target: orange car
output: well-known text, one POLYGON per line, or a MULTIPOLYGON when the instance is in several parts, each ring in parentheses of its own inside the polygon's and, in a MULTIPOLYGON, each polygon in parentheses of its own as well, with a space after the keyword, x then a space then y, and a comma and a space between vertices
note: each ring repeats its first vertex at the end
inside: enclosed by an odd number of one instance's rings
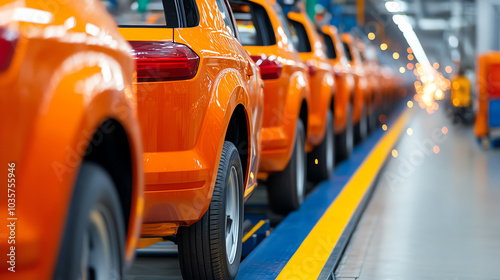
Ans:
POLYGON ((288 13, 288 20, 290 24, 292 32, 292 41, 299 53, 300 58, 305 62, 309 70, 310 100, 308 105, 307 144, 306 149, 311 152, 307 155, 308 167, 308 178, 312 181, 319 181, 327 179, 333 171, 335 162, 335 144, 333 114, 334 110, 334 97, 336 89, 332 66, 330 64, 325 52, 323 43, 313 23, 306 14, 304 3, 300 2, 288 13))
POLYGON ((388 113, 392 107, 394 95, 394 86, 395 88, 394 74, 391 68, 386 66, 381 66, 380 69, 380 78, 383 96, 382 110, 384 113, 388 113))
POLYGON ((368 96, 368 83, 359 51, 355 39, 351 34, 343 33, 341 36, 344 47, 350 66, 352 72, 354 76, 355 84, 354 94, 352 99, 353 105, 352 118, 354 126, 354 136, 355 142, 359 142, 365 139, 368 133, 368 125, 367 121, 368 115, 368 108, 367 104, 368 96))
POLYGON ((233 279, 236 275, 240 262, 242 247, 243 203, 250 195, 257 184, 263 104, 263 86, 258 68, 241 45, 238 33, 229 4, 224 0, 189 0, 181 1, 152 1, 140 9, 134 10, 129 6, 119 8, 115 17, 120 27, 120 31, 133 47, 137 64, 137 77, 138 111, 144 144, 145 198, 144 222, 141 233, 144 246, 167 238, 177 241, 182 272, 185 279, 198 279, 207 273, 211 279, 233 279), (158 9, 162 11, 161 18, 154 19, 155 24, 148 23, 148 18, 157 14, 158 9))
POLYGON ((0 115, 1 175, 9 184, 2 184, 1 189, 6 196, 0 200, 0 214, 5 223, 0 230, 0 279, 116 279, 124 277, 124 268, 131 263, 137 243, 142 217, 143 191, 142 147, 136 111, 136 100, 132 86, 134 74, 134 62, 130 54, 130 47, 120 35, 113 20, 99 1, 68 1, 48 10, 37 0, 16 1, 6 0, 0 6, 0 115))
POLYGON ((335 80, 337 88, 334 101, 334 125, 336 137, 336 151, 337 159, 343 159, 349 157, 354 145, 352 117, 352 101, 355 83, 345 51, 343 44, 336 27, 325 25, 317 32, 322 35, 327 55, 335 73, 335 80))
POLYGON ((368 84, 366 100, 368 117, 368 127, 369 131, 373 131, 377 125, 377 120, 382 100, 381 97, 382 97, 380 80, 381 80, 379 66, 372 46, 367 46, 358 38, 357 40, 358 44, 358 48, 368 84))
MULTIPOLYGON (((485 148, 489 148, 491 145, 491 140, 490 138, 493 132, 498 135, 500 124, 500 52, 494 51, 480 54, 477 61, 476 88, 477 93, 476 98, 477 98, 476 102, 479 106, 477 113, 476 111, 475 132, 476 136, 485 148)), ((464 98, 456 98, 459 99, 452 102, 456 103, 462 103, 464 98)))
POLYGON ((262 154, 258 177, 264 177, 268 174, 267 185, 270 208, 277 213, 286 214, 291 211, 298 209, 305 197, 306 173, 306 158, 305 145, 306 133, 305 126, 308 118, 307 107, 309 96, 308 70, 299 57, 292 44, 290 31, 284 15, 278 3, 262 0, 230 0, 231 6, 236 19, 241 39, 245 49, 250 53, 261 70, 262 77, 265 81, 264 96, 265 104, 264 108, 262 136, 262 154))

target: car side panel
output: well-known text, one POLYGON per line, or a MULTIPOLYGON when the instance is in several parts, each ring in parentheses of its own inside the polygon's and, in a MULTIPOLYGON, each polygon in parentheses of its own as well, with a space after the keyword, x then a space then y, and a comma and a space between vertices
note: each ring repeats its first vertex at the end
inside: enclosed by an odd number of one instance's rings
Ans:
MULTIPOLYGON (((15 274, 21 279, 50 278, 57 259, 74 185, 81 161, 94 132, 105 119, 112 118, 122 124, 128 134, 133 156, 133 185, 132 214, 126 248, 127 260, 131 261, 136 246, 141 217, 143 191, 142 184, 142 165, 140 161, 142 150, 139 135, 139 128, 135 120, 135 101, 133 97, 130 79, 119 82, 123 76, 130 76, 132 68, 123 71, 114 58, 95 52, 76 52, 61 61, 46 59, 47 64, 29 64, 21 66, 21 69, 32 69, 36 71, 55 73, 45 82, 43 76, 20 76, 15 82, 24 86, 15 86, 22 92, 28 92, 34 96, 35 103, 30 104, 33 114, 28 117, 33 122, 32 130, 23 136, 27 139, 23 144, 21 153, 12 159, 8 153, 2 160, 16 162, 16 177, 23 178, 17 185, 16 194, 19 198, 16 209, 16 215, 23 218, 23 223, 19 223, 16 230, 17 254, 22 255, 17 261, 20 271, 15 274), (107 84, 103 82, 111 72, 111 78, 107 84), (109 72, 109 65, 117 67, 109 72), (128 98, 123 95, 124 91, 129 93, 128 98), (97 62, 92 67, 92 61, 97 62)), ((44 41, 32 42, 33 47, 43 49, 51 43, 44 41)), ((1 103, 8 106, 1 111, 7 114, 17 108, 10 103, 1 103)), ((7 145, 17 138, 10 139, 1 137, 2 146, 7 145)), ((27 53, 36 54, 36 50, 29 48, 27 53)), ((25 61, 37 61, 31 59, 25 61)))
POLYGON ((257 157, 260 151, 258 144, 262 115, 263 97, 258 70, 253 63, 248 66, 248 57, 235 38, 228 32, 215 1, 197 1, 200 18, 200 25, 192 28, 174 28, 173 40, 177 43, 188 45, 201 59, 197 74, 193 79, 185 81, 157 83, 158 85, 137 84, 139 89, 146 98, 139 97, 141 121, 148 147, 144 156, 146 187, 146 201, 142 236, 164 236, 174 234, 178 226, 187 226, 200 219, 210 204, 227 127, 236 107, 241 104, 245 109, 249 138, 248 145, 239 149, 248 149, 247 158, 241 158, 249 163, 245 181, 245 195, 249 195, 251 189, 256 185, 257 157), (148 92, 148 86, 159 86, 161 90, 154 89, 148 92), (161 150, 161 145, 167 148, 161 150))

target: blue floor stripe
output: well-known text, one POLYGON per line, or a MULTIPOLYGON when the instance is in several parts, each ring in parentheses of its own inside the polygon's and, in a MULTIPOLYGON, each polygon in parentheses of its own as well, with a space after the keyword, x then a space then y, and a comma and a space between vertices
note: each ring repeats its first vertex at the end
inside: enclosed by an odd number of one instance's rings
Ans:
MULTIPOLYGON (((241 263, 237 278, 237 280, 250 279, 275 279, 296 251, 312 229, 344 187, 357 169, 385 132, 380 127, 368 137, 368 139, 354 149, 353 153, 349 159, 339 164, 330 179, 321 183, 312 191, 299 210, 288 215, 262 243, 241 263)), ((389 127, 403 111, 404 107, 402 105, 392 116, 387 123, 389 127)))

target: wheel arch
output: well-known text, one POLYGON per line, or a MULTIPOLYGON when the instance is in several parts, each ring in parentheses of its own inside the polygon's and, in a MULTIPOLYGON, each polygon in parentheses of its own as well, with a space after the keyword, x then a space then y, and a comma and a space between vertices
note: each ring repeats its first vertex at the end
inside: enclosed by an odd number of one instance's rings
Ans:
POLYGON ((244 178, 247 178, 248 173, 250 165, 249 163, 250 159, 249 159, 251 144, 249 129, 249 122, 247 113, 244 106, 240 102, 235 108, 231 116, 227 129, 226 128, 225 140, 230 142, 234 144, 238 151, 244 172, 244 178))
POLYGON ((133 196, 133 183, 134 181, 131 148, 125 128, 115 119, 109 118, 102 122, 92 137, 83 160, 93 162, 104 168, 112 178, 115 188, 119 196, 120 201, 125 220, 125 229, 128 234, 133 196))

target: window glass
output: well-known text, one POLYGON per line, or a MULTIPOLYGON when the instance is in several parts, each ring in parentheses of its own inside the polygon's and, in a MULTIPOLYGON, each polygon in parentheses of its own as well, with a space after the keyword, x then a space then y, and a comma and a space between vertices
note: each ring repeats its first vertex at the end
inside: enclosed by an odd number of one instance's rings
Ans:
POLYGON ((347 43, 343 42, 345 53, 348 60, 348 61, 352 62, 352 54, 350 50, 349 45, 347 43))
MULTIPOLYGON (((102 0, 103 4, 114 18, 118 25, 123 26, 151 26, 158 25, 160 26, 167 25, 167 21, 165 15, 162 0, 140 0, 136 1, 120 0, 102 0)), ((175 22, 177 22, 177 18, 174 18, 175 22)))
POLYGON ((366 60, 366 59, 365 55, 364 50, 363 51, 359 51, 360 55, 361 62, 365 62, 366 60))
MULTIPOLYGON (((289 23, 284 14, 282 8, 278 5, 273 5, 273 7, 275 11, 278 16, 280 22, 283 27, 283 28, 288 39, 288 40, 292 40, 292 33, 290 29, 289 23)), ((293 43, 292 44, 295 48, 295 44, 293 43)))
POLYGON ((188 27, 193 27, 199 25, 199 18, 196 3, 192 0, 185 0, 181 1, 173 0, 100 0, 114 18, 118 25, 124 27, 128 26, 139 27, 165 27, 169 28, 188 27))
POLYGON ((256 25, 252 16, 251 9, 250 5, 240 4, 231 4, 231 6, 236 22, 242 45, 262 45, 262 37, 258 33, 256 25))
POLYGON ((260 5, 248 2, 239 1, 236 3, 232 3, 231 6, 236 22, 242 45, 257 46, 267 46, 276 44, 276 40, 273 27, 266 10, 260 5))
POLYGON ((333 59, 337 58, 337 56, 333 41, 331 37, 320 30, 318 28, 318 33, 322 36, 327 56, 329 59, 333 59))
POLYGON ((221 13, 222 17, 229 32, 235 37, 236 37, 236 34, 233 28, 230 12, 229 13, 228 8, 224 0, 216 0, 216 3, 218 8, 221 13))
POLYGON ((312 50, 308 36, 305 28, 302 24, 298 22, 293 20, 289 20, 289 27, 291 31, 292 38, 292 42, 298 52, 311 52, 312 50))

